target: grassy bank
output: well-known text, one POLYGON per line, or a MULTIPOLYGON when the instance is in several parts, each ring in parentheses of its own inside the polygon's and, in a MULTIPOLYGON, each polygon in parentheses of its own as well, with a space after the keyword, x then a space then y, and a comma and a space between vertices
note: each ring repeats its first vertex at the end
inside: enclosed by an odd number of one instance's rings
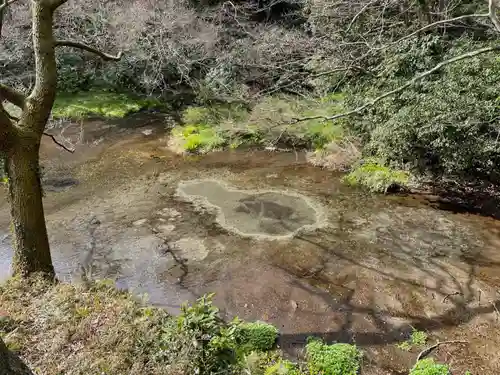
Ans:
POLYGON ((62 93, 57 96, 52 111, 52 119, 79 119, 97 116, 107 118, 122 118, 130 114, 141 110, 161 107, 162 105, 157 99, 151 98, 141 98, 134 96, 120 93, 101 91, 87 91, 79 93, 67 94, 62 93))
MULTIPOLYGON (((357 375, 362 365, 362 352, 354 345, 340 343, 328 345, 317 339, 309 338, 303 358, 296 364, 282 358, 276 344, 279 333, 274 326, 261 322, 245 322, 238 319, 228 322, 222 321, 217 308, 211 303, 211 296, 202 297, 193 305, 184 307, 181 314, 176 317, 168 315, 164 310, 146 305, 146 301, 137 299, 128 293, 116 290, 112 282, 102 281, 88 285, 50 284, 39 278, 24 281, 14 278, 0 285, 0 335, 10 350, 21 357, 36 374, 52 375, 61 374, 111 375, 124 374, 174 374, 281 375, 357 375)), ((412 375, 447 374, 448 367, 427 359, 418 363, 410 373, 412 375)))
MULTIPOLYGON (((354 136, 342 120, 330 121, 315 119, 296 122, 298 118, 328 115, 342 111, 344 98, 343 94, 332 94, 318 99, 308 99, 282 95, 264 98, 250 107, 240 104, 213 104, 209 106, 188 106, 181 113, 182 122, 173 129, 169 143, 170 148, 176 152, 201 154, 225 149, 234 149, 242 147, 265 147, 273 149, 290 149, 307 151, 308 161, 317 166, 350 173, 344 180, 349 185, 365 188, 374 192, 386 192, 392 186, 405 187, 408 181, 408 173, 390 168, 380 161, 372 158, 361 163, 362 152, 360 140, 354 136)), ((60 94, 55 101, 52 113, 52 119, 82 119, 96 116, 106 118, 120 118, 145 109, 157 108, 167 110, 166 104, 152 98, 139 98, 124 94, 101 91, 87 91, 73 94, 60 94)))

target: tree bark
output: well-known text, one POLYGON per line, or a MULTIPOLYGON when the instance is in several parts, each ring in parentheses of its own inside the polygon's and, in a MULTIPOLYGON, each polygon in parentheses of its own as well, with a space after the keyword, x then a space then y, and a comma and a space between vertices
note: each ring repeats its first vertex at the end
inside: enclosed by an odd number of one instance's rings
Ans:
POLYGON ((14 254, 12 267, 13 273, 24 277, 36 272, 40 272, 51 278, 55 277, 50 251, 44 216, 41 182, 39 172, 39 153, 40 139, 37 134, 23 135, 18 140, 7 157, 6 168, 9 181, 9 192, 11 208, 11 215, 14 238, 14 254))
POLYGON ((32 371, 24 363, 19 357, 10 351, 8 349, 2 339, 0 337, 0 375, 33 375, 32 371))

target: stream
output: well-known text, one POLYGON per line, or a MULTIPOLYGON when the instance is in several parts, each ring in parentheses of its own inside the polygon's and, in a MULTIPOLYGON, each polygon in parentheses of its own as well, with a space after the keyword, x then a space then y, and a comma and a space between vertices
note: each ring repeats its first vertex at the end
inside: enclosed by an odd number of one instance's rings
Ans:
MULTIPOLYGON (((41 150, 47 223, 55 268, 60 279, 77 283, 83 278, 114 278, 118 286, 138 294, 147 294, 150 303, 163 307, 175 315, 184 301, 192 301, 206 292, 215 292, 215 301, 225 315, 268 321, 280 328, 280 346, 293 357, 302 348, 308 336, 317 335, 329 341, 355 342, 366 353, 368 374, 395 374, 411 367, 416 355, 397 349, 396 344, 406 339, 413 328, 424 330, 435 340, 469 340, 467 348, 454 348, 440 354, 453 356, 454 366, 494 373, 500 370, 499 294, 500 288, 500 223, 491 218, 437 210, 412 197, 374 195, 346 187, 340 181, 341 175, 308 165, 304 154, 248 150, 216 152, 205 156, 180 156, 168 150, 168 133, 162 118, 138 117, 114 121, 89 120, 82 129, 79 123, 69 124, 63 135, 78 145, 73 155, 62 150, 45 138, 41 150)), ((0 191, 0 280, 8 277, 12 251, 10 243, 8 203, 4 189, 0 191)))

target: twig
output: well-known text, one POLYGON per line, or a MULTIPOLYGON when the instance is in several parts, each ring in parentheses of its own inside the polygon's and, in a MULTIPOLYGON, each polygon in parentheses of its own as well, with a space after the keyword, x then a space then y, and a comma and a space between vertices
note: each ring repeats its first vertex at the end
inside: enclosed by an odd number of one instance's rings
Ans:
POLYGON ((42 134, 51 138, 55 144, 59 146, 68 152, 73 153, 75 152, 75 149, 71 149, 67 147, 61 143, 56 139, 54 135, 45 132, 42 134))
POLYGON ((459 292, 454 292, 449 294, 448 294, 444 297, 442 301, 443 303, 447 301, 446 300, 450 297, 457 295, 459 295, 463 296, 463 293, 459 292))
POLYGON ((470 342, 466 341, 456 340, 453 340, 449 341, 445 341, 439 342, 421 351, 418 355, 416 360, 417 362, 431 354, 435 349, 442 345, 450 344, 454 344, 458 343, 463 344, 467 344, 470 342))

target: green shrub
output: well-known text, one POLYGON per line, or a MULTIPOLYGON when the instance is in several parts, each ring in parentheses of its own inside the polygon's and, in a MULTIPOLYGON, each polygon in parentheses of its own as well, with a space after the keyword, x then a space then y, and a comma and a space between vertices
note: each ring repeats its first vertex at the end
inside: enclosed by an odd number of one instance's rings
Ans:
POLYGON ((429 359, 424 359, 417 362, 410 372, 410 375, 448 375, 450 374, 448 365, 439 364, 435 363, 435 361, 431 358, 427 358, 429 359))
POLYGON ((279 332, 277 328, 272 325, 262 322, 251 322, 247 323, 242 323, 237 325, 236 335, 237 341, 247 352, 256 351, 267 351, 273 348, 276 342, 279 332))
POLYGON ((309 370, 311 374, 331 375, 357 375, 360 367, 361 354, 355 345, 339 343, 339 344, 328 345, 319 340, 313 339, 306 346, 307 359, 309 370))
POLYGON ((409 173, 405 171, 392 169, 382 164, 383 163, 379 160, 371 158, 365 160, 353 169, 348 175, 344 177, 343 181, 349 185, 363 187, 373 192, 386 192, 389 187, 395 184, 403 187, 408 184, 409 177, 409 173))

